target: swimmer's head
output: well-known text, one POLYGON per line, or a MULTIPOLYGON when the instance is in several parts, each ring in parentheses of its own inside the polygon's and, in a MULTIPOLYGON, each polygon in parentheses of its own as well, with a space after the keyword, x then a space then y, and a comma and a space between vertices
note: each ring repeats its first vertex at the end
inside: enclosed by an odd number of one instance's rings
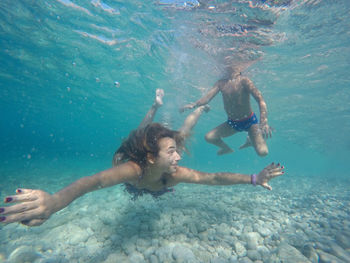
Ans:
POLYGON ((229 66, 231 67, 227 67, 226 74, 225 78, 234 78, 242 74, 241 73, 240 67, 234 66, 229 66))
POLYGON ((246 60, 248 61, 240 61, 233 64, 229 65, 226 69, 227 78, 234 78, 240 75, 242 75, 242 71, 243 73, 248 68, 253 65, 256 61, 250 60, 246 60))

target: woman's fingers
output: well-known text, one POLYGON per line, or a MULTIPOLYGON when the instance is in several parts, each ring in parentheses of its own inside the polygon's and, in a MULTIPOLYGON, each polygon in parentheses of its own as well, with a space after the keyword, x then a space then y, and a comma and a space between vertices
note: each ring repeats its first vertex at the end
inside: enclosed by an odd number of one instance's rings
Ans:
POLYGON ((37 200, 37 197, 34 193, 33 195, 33 191, 26 193, 22 193, 15 195, 5 197, 5 198, 4 202, 7 203, 24 202, 33 201, 37 200))
POLYGON ((16 213, 20 213, 31 210, 37 208, 37 206, 36 202, 24 202, 26 203, 22 203, 7 207, 4 207, 0 208, 0 211, 2 215, 7 215, 16 213))
POLYGON ((27 194, 33 192, 33 189, 29 189, 19 188, 17 189, 16 190, 16 194, 18 195, 23 194, 27 194))
POLYGON ((19 204, 15 204, 11 206, 5 207, 0 207, 0 221, 3 223, 10 223, 25 220, 29 220, 39 214, 40 210, 38 209, 38 205, 35 201, 39 198, 35 193, 35 191, 31 189, 16 189, 16 195, 7 196, 4 201, 6 203, 16 203, 20 202, 19 204))
POLYGON ((282 167, 280 163, 275 164, 274 162, 272 163, 266 167, 266 169, 270 170, 277 169, 281 169, 279 170, 284 169, 284 167, 283 165, 282 167))
POLYGON ((272 178, 279 176, 283 174, 284 174, 284 170, 283 172, 284 166, 279 166, 277 167, 273 167, 269 169, 269 177, 272 178))
MULTIPOLYGON (((283 172, 284 166, 281 166, 280 163, 274 164, 276 163, 272 163, 266 167, 265 168, 262 172, 261 175, 261 182, 268 181, 271 179, 281 175, 284 174, 284 170, 283 172)), ((271 186, 267 187, 263 186, 266 188, 270 190, 271 186)))
POLYGON ((36 193, 37 191, 32 189, 28 189, 18 188, 16 191, 16 195, 13 195, 5 197, 4 202, 7 203, 23 202, 34 201, 38 199, 38 197, 36 193))
POLYGON ((280 163, 276 164, 274 162, 264 168, 269 171, 272 169, 274 169, 280 165, 278 164, 280 163))
POLYGON ((270 190, 272 190, 272 188, 269 184, 265 183, 263 183, 262 186, 267 189, 270 190))
POLYGON ((272 187, 268 184, 269 180, 281 175, 284 174, 284 166, 281 166, 280 163, 275 164, 274 162, 264 168, 258 175, 257 179, 257 183, 265 188, 269 190, 272 190, 272 187))
POLYGON ((43 217, 43 215, 41 215, 41 209, 37 208, 31 210, 19 213, 12 214, 5 216, 1 216, 1 222, 4 223, 10 223, 24 221, 35 219, 42 219, 43 217))

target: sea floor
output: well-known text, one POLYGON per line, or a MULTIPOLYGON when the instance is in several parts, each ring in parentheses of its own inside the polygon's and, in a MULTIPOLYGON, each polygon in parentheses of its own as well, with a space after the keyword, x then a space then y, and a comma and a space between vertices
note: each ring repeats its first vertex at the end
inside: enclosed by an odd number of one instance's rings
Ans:
MULTIPOLYGON (((349 181, 338 180, 330 182, 324 178, 304 178, 300 175, 287 174, 271 183, 274 189, 270 191, 248 185, 238 186, 213 187, 193 185, 178 185, 174 193, 169 193, 156 200, 149 196, 144 196, 135 201, 131 200, 130 196, 120 185, 88 194, 77 200, 68 207, 52 216, 47 222, 40 226, 31 228, 18 224, 0 225, 0 262, 33 262, 37 263, 60 262, 101 262, 105 263, 120 262, 149 262, 153 263, 178 262, 195 262, 212 263, 235 262, 245 263, 254 262, 294 263, 299 262, 350 262, 350 206, 349 181)), ((58 189, 67 184, 70 176, 65 176, 47 181, 37 178, 32 180, 31 184, 46 189, 58 189)), ((8 185, 12 187, 17 180, 13 179, 8 185)))

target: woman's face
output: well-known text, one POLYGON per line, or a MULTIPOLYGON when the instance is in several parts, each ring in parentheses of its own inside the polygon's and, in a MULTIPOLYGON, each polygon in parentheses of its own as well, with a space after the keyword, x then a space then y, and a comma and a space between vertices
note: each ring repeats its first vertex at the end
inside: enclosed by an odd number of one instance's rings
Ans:
POLYGON ((178 165, 178 162, 181 158, 177 151, 176 144, 175 140, 171 138, 167 137, 163 137, 165 138, 160 139, 158 143, 160 148, 157 158, 156 156, 155 164, 160 168, 164 169, 164 172, 169 173, 175 173, 177 169, 178 165))

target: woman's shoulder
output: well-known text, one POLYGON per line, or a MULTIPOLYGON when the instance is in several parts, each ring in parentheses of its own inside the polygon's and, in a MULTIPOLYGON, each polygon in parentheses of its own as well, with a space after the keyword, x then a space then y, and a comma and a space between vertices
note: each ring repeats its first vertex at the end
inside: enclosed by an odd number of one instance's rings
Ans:
POLYGON ((137 179, 141 177, 143 173, 143 170, 141 166, 135 162, 131 161, 127 161, 125 162, 117 165, 112 169, 117 169, 124 174, 127 175, 128 179, 131 180, 137 179))

